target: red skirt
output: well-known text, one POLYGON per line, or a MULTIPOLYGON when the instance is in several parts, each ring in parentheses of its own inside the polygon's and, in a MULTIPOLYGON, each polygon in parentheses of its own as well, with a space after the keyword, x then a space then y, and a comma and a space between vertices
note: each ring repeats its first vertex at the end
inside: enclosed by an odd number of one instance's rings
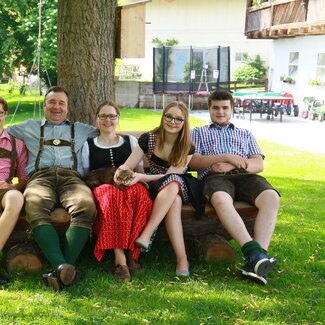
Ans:
POLYGON ((140 251, 134 244, 135 241, 139 236, 151 214, 152 204, 148 191, 141 183, 130 186, 126 186, 123 191, 110 184, 103 184, 93 189, 93 193, 97 204, 97 216, 93 228, 94 232, 97 236, 97 240, 94 251, 94 254, 99 262, 104 255, 106 249, 118 248, 131 250, 133 259, 138 260, 140 251))

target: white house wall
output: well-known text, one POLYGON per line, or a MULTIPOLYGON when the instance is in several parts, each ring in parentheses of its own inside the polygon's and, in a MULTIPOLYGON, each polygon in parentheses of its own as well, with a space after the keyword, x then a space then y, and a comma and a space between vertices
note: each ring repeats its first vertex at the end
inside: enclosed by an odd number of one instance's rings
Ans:
POLYGON ((244 34, 246 9, 246 1, 242 0, 154 0, 146 4, 146 40, 145 59, 132 59, 124 60, 125 63, 140 65, 142 72, 142 78, 152 80, 152 56, 153 48, 152 39, 156 37, 163 41, 174 38, 179 42, 178 46, 208 47, 221 46, 230 46, 231 62, 231 76, 239 63, 235 61, 235 52, 246 52, 253 57, 259 53, 264 61, 268 62, 271 40, 248 40, 244 34))
POLYGON ((300 107, 304 107, 303 100, 304 97, 314 96, 320 99, 325 99, 325 86, 309 86, 308 81, 315 77, 317 62, 317 57, 318 53, 325 53, 325 35, 320 36, 309 36, 275 40, 273 43, 270 59, 270 67, 269 86, 271 91, 286 91, 292 93, 294 96, 295 101, 300 107), (289 74, 289 52, 299 52, 298 71, 297 76, 294 77, 295 83, 293 84, 284 83, 280 81, 280 77, 289 74))

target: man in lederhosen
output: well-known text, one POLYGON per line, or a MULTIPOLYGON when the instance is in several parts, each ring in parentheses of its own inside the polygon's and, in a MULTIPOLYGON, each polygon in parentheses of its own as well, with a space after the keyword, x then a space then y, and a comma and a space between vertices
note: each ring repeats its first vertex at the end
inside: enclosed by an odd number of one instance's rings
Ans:
MULTIPOLYGON (((27 151, 26 147, 22 141, 11 136, 8 133, 4 128, 5 120, 8 114, 8 103, 0 96, 0 204, 0 255, 2 249, 7 241, 17 221, 24 202, 24 198, 22 192, 27 184, 27 176, 25 172, 25 168, 27 164, 27 151), (18 183, 13 184, 12 180, 16 175, 18 178, 18 183)), ((0 285, 4 285, 9 283, 9 279, 4 275, 0 273, 0 285)))
POLYGON ((89 236, 96 213, 96 208, 91 191, 80 178, 83 172, 81 161, 81 147, 88 138, 96 137, 97 133, 94 127, 77 122, 72 124, 67 118, 68 110, 68 92, 63 86, 50 87, 45 96, 44 103, 44 118, 40 121, 30 119, 8 129, 13 136, 24 140, 28 150, 28 161, 27 172, 30 178, 24 193, 26 217, 31 226, 33 237, 40 247, 42 251, 53 267, 53 271, 43 275, 44 282, 57 291, 78 281, 81 273, 77 271, 74 265, 89 236), (60 246, 60 240, 57 232, 50 221, 50 214, 59 204, 71 214, 71 223, 64 236, 62 248, 60 246))

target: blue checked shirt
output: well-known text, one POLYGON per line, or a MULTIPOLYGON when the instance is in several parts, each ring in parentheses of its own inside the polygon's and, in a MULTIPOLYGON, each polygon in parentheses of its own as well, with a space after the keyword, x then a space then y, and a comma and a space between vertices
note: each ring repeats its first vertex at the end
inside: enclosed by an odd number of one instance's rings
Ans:
MULTIPOLYGON (((249 130, 235 127, 232 123, 228 124, 227 126, 221 127, 211 122, 209 125, 194 128, 192 131, 192 140, 196 148, 196 152, 202 155, 208 155, 229 154, 238 155, 244 158, 248 158, 253 155, 260 154, 264 160, 264 156, 254 136, 249 130)), ((199 172, 199 179, 202 179, 209 173, 210 167, 199 172)))
MULTIPOLYGON (((21 123, 11 126, 7 129, 10 134, 24 141, 28 150, 28 163, 26 171, 29 176, 35 171, 35 162, 38 154, 40 143, 40 131, 41 125, 44 125, 44 140, 53 138, 64 139, 70 142, 71 138, 71 122, 68 120, 59 125, 54 125, 47 122, 46 119, 40 120, 29 119, 21 123)), ((60 167, 72 169, 73 165, 73 159, 70 145, 66 146, 56 147, 45 145, 40 158, 39 168, 60 167)), ((75 150, 77 157, 77 171, 83 176, 83 172, 81 154, 81 149, 83 145, 88 138, 92 138, 98 135, 98 131, 92 126, 77 122, 75 124, 75 134, 74 138, 75 144, 75 150)))

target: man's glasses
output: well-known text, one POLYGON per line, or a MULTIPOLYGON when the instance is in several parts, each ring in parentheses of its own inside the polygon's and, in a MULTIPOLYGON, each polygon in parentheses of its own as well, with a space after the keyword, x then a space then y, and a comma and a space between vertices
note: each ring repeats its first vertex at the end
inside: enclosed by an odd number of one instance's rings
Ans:
POLYGON ((173 122, 177 125, 180 125, 183 121, 184 123, 184 119, 183 119, 179 117, 173 117, 173 116, 169 114, 165 114, 164 117, 165 121, 170 122, 175 121, 173 122))
POLYGON ((110 120, 115 120, 120 116, 117 114, 99 114, 97 115, 100 120, 106 120, 108 118, 110 120))
POLYGON ((3 117, 5 113, 4 111, 0 111, 0 117, 3 117))

